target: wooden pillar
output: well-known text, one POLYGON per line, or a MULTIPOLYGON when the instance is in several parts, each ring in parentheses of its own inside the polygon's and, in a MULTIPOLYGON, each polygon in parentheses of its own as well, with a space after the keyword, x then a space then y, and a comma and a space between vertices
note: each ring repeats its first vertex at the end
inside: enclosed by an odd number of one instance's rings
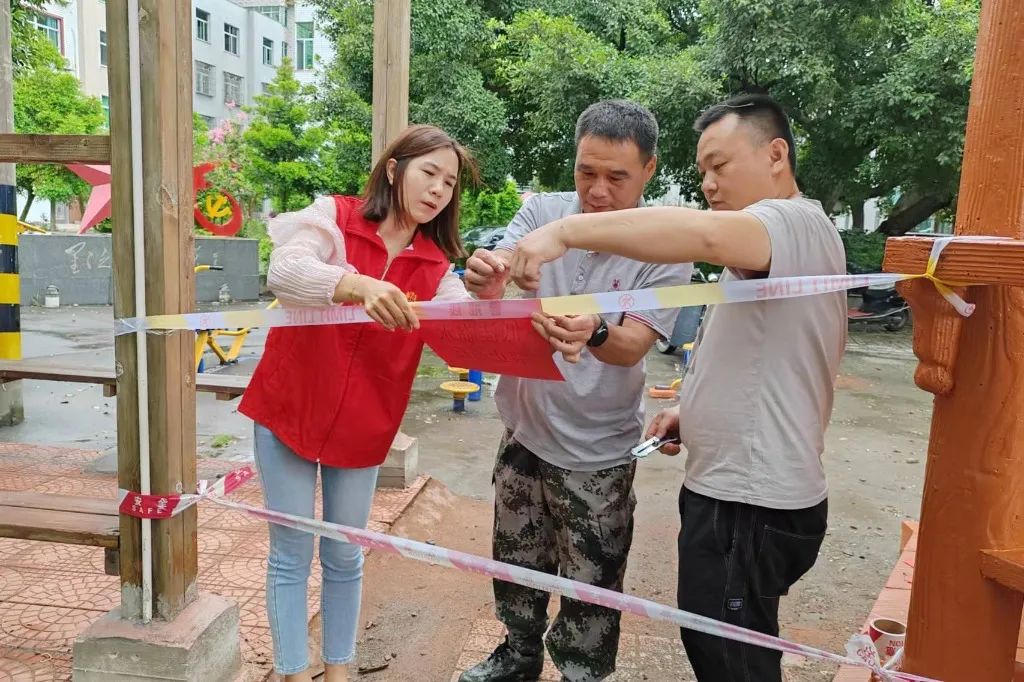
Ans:
POLYGON ((411 30, 410 25, 410 0, 374 0, 374 56, 373 79, 372 154, 371 164, 375 164, 384 149, 408 124, 409 70, 411 30))
MULTIPOLYGON (((137 144, 141 147, 146 300, 147 314, 191 312, 194 300, 194 250, 192 204, 192 120, 191 9, 189 0, 140 0, 140 130, 133 130, 130 92, 128 0, 107 0, 107 30, 111 46, 109 72, 112 150, 112 186, 114 313, 117 317, 135 316, 132 151, 137 144)), ((151 485, 153 493, 193 492, 196 486, 195 430, 196 426, 192 333, 147 336, 151 485)), ((153 523, 153 614, 169 621, 196 596, 197 556, 196 512, 195 507, 172 519, 153 523)), ((135 335, 123 335, 116 338, 115 351, 118 385, 117 415, 119 487, 140 490, 138 390, 135 335)), ((121 563, 122 611, 125 617, 137 618, 142 610, 141 530, 138 520, 121 516, 121 563)))
MULTIPOLYGON (((919 386, 936 394, 923 496, 920 530, 909 618, 905 670, 951 682, 1006 682, 1012 679, 1023 595, 983 576, 982 551, 1024 549, 1024 332, 1024 288, 1004 285, 969 288, 967 298, 978 306, 972 318, 960 319, 927 282, 919 281, 903 287, 915 314, 915 350, 921 361, 916 377, 919 386)), ((1024 238, 1024 4, 1018 0, 988 0, 983 3, 959 197, 956 234, 1024 238)), ((958 248, 957 265, 964 282, 1008 282, 1024 271, 1024 258, 1015 246, 958 248)), ((885 269, 904 271, 906 254, 923 246, 908 239, 889 243, 885 269)))
MULTIPOLYGON (((15 164, 0 162, 0 359, 21 360, 20 301, 20 291, 18 271, 18 237, 15 164)), ((13 113, 13 72, 11 48, 11 4, 5 1, 0 3, 0 134, 11 134, 14 128, 13 113)), ((0 426, 14 425, 23 421, 24 413, 21 381, 4 383, 0 388, 0 426)))

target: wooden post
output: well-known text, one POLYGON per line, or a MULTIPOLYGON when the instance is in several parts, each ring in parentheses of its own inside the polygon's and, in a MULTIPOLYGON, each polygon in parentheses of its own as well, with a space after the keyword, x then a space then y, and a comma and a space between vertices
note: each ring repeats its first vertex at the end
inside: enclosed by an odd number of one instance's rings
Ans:
POLYGON ((13 163, 72 163, 106 165, 110 163, 110 139, 108 135, 54 135, 32 134, 9 134, 0 129, 0 157, 13 163))
MULTIPOLYGON (((15 165, 0 160, 0 359, 21 360, 20 303, 20 289, 18 271, 18 238, 15 165)), ((0 3, 0 134, 13 133, 13 70, 11 48, 11 4, 5 1, 0 3)), ((0 385, 0 426, 14 425, 23 421, 24 414, 21 381, 0 385)))
POLYGON ((396 137, 408 124, 408 111, 409 69, 411 30, 410 25, 410 0, 374 0, 374 56, 373 79, 372 154, 371 164, 375 164, 388 143, 396 137))
MULTIPOLYGON (((911 302, 915 317, 915 351, 921 361, 916 378, 919 386, 936 394, 930 439, 908 629, 905 671, 953 682, 1006 682, 1012 678, 1024 595, 983 575, 992 558, 982 552, 1024 549, 1024 434, 1021 427, 1024 401, 1024 289, 1003 284, 969 289, 966 296, 978 306, 972 318, 960 319, 927 282, 919 281, 900 287, 911 302)), ((988 0, 983 3, 959 197, 956 231, 957 235, 995 235, 1024 239, 1024 4, 1018 0, 988 0)), ((1024 270, 1024 260, 1017 245, 974 247, 990 253, 963 263, 960 270, 968 282, 1004 281, 1024 270), (1013 263, 1007 261, 1010 250, 1018 253, 1013 263)), ((904 266, 913 239, 890 241, 885 268, 892 272, 904 266)), ((1015 554, 1002 554, 1000 575, 1012 574, 1005 566, 1015 554)))
MULTIPOLYGON (((111 138, 118 141, 111 149, 113 241, 114 313, 116 317, 135 316, 132 147, 141 144, 146 297, 147 314, 176 313, 192 311, 194 299, 194 248, 192 206, 192 115, 191 12, 189 0, 140 0, 140 45, 141 131, 133 130, 130 93, 128 0, 107 0, 107 28, 110 44, 123 48, 110 50, 111 138)), ((148 364, 151 481, 153 493, 192 492, 196 486, 195 427, 196 423, 192 334, 149 335, 148 364)), ((153 614, 169 621, 196 597, 197 555, 196 512, 195 507, 168 521, 153 522, 153 614)), ((126 334, 116 338, 118 455, 119 487, 130 490, 140 490, 136 337, 126 334)), ((121 558, 122 614, 130 618, 138 617, 142 608, 140 523, 135 519, 121 516, 121 558)))

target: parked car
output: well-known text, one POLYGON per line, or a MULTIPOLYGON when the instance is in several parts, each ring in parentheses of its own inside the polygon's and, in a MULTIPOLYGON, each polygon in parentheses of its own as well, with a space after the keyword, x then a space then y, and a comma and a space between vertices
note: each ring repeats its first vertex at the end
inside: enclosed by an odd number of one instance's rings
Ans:
POLYGON ((472 253, 476 248, 481 248, 492 250, 497 246, 505 232, 507 226, 479 226, 466 231, 462 236, 462 240, 468 252, 472 253))

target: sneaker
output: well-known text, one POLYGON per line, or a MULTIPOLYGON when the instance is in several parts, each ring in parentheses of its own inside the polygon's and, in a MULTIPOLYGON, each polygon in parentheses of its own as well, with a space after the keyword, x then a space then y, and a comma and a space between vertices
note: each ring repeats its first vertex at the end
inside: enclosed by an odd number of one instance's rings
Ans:
POLYGON ((459 678, 459 682, 524 682, 537 680, 542 672, 544 663, 543 654, 538 654, 530 656, 523 655, 513 650, 506 641, 501 644, 488 658, 462 674, 459 678))

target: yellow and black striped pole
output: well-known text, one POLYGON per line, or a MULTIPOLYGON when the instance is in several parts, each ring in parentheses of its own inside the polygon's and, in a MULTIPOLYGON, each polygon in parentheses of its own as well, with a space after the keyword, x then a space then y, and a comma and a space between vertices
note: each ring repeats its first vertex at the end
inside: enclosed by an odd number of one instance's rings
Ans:
POLYGON ((16 215, 16 191, 13 185, 0 184, 0 360, 21 360, 20 293, 18 266, 18 225, 16 215))
MULTIPOLYGON (((16 218, 16 187, 12 184, 4 184, 4 174, 0 173, 0 360, 21 360, 20 291, 18 271, 18 224, 16 218)), ((23 421, 24 413, 21 381, 0 383, 0 426, 16 425, 23 421)))
MULTIPOLYGON (((16 196, 15 165, 10 163, 0 163, 0 360, 21 360, 20 301, 17 243, 18 230, 16 196)), ((11 52, 10 3, 0 0, 0 133, 9 133, 14 131, 13 108, 13 86, 11 52)), ((21 381, 0 384, 0 426, 17 424, 23 421, 24 415, 21 381)))

